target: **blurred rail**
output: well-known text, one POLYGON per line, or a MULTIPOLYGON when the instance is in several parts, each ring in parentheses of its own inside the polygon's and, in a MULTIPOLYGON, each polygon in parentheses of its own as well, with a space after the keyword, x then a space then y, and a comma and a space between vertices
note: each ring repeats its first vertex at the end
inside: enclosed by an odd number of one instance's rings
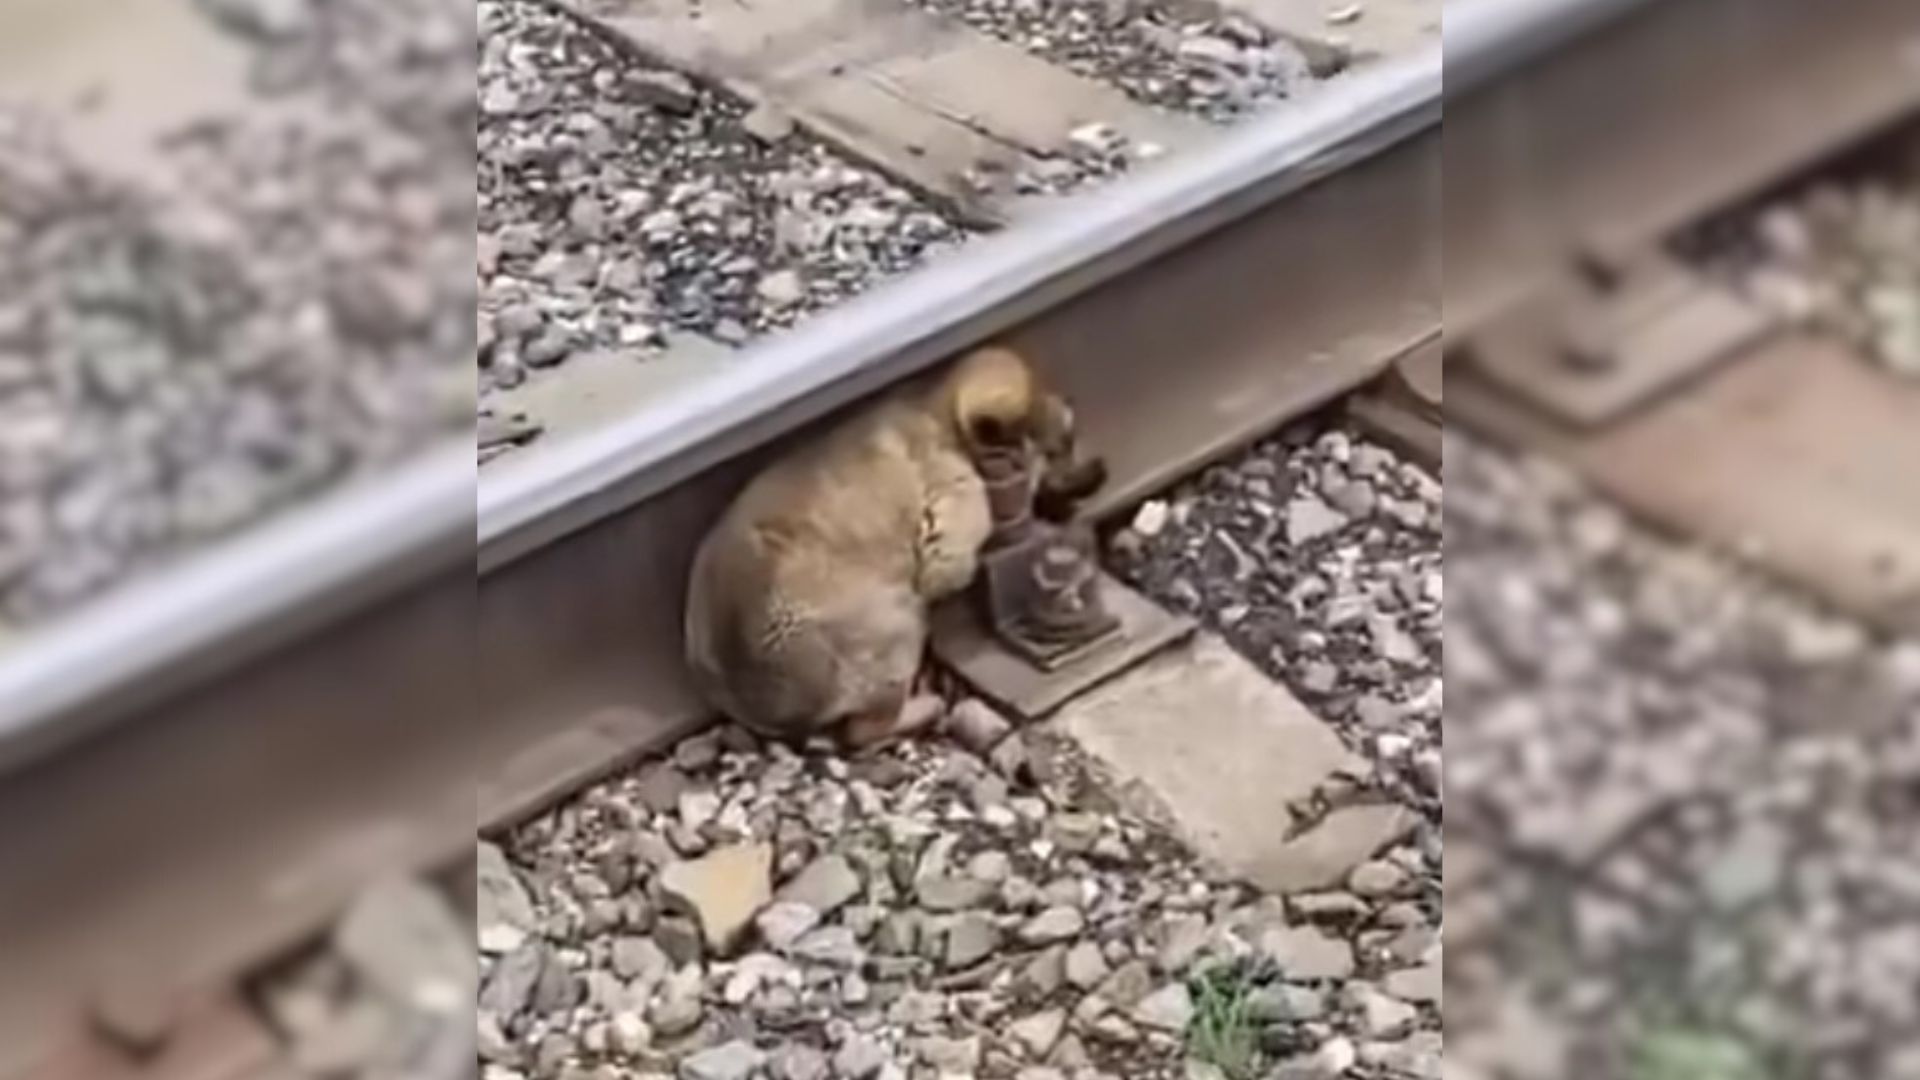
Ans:
POLYGON ((1493 0, 1450 7, 1447 22, 1447 183, 1445 305, 1450 332, 1465 332, 1533 289, 1543 273, 1556 273, 1586 252, 1628 252, 1766 187, 1894 123, 1920 105, 1920 7, 1904 0, 1854 0, 1838 5, 1775 0, 1613 0, 1585 5, 1567 0, 1493 0), (1569 26, 1588 31, 1554 51, 1569 26))
POLYGON ((1885 630, 1920 630, 1920 487, 1912 483, 1912 463, 1920 460, 1920 385, 1877 370, 1821 335, 1793 330, 1689 264, 1674 242, 1690 227, 1798 179, 1920 117, 1920 6, 1901 0, 1812 5, 1783 0, 1686 0, 1630 6, 1634 14, 1491 81, 1449 79, 1445 286, 1453 419, 1568 462, 1614 498, 1668 530, 1751 560, 1885 630))
MULTIPOLYGON (((473 463, 465 440, 300 508, 0 643, 0 1076, 242 1075, 269 1062, 277 1047, 236 991, 239 977, 313 932, 372 876, 442 863, 468 843, 476 762, 462 759, 458 729, 471 707, 473 463)), ((248 90, 248 58, 190 3, 152 5, 138 0, 20 0, 0 7, 0 98, 28 102, 59 120, 62 140, 98 172, 164 191, 171 180, 156 141, 209 115, 267 108, 248 90)))

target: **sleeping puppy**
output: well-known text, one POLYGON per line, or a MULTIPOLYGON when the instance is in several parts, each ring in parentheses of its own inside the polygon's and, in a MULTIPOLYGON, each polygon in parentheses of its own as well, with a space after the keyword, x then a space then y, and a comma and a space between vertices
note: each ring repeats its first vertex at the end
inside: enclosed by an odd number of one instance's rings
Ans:
POLYGON ((693 563, 685 620, 687 657, 698 689, 722 714, 766 736, 792 740, 836 732, 850 748, 868 747, 907 733, 902 717, 927 645, 930 604, 969 585, 992 527, 986 489, 976 465, 987 454, 1020 454, 1038 466, 1037 501, 1052 514, 1091 492, 1105 476, 1098 463, 1075 463, 1072 410, 1042 386, 1023 357, 1007 348, 987 347, 968 354, 930 386, 890 397, 779 460, 747 484, 705 538, 693 563))

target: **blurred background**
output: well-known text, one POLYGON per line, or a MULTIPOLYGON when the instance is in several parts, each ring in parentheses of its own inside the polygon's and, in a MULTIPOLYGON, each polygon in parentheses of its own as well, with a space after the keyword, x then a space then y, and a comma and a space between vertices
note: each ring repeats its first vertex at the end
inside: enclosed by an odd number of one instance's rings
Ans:
POLYGON ((1920 1076, 1920 445, 1920 10, 1905 4, 1677 0, 1668 4, 1493 4, 1447 20, 1448 416, 1446 488, 1447 1075, 1453 1077, 1787 1080, 1920 1076), (1531 60, 1462 64, 1528 10, 1556 9, 1531 60))
POLYGON ((11 0, 0 7, 0 957, 0 1075, 122 1075, 166 1043, 155 1069, 183 1075, 249 1075, 272 1055, 242 993, 258 992, 290 1030, 327 1028, 315 1051, 386 1044, 413 1076, 460 1075, 471 1069, 471 888, 438 877, 447 858, 470 850, 473 773, 446 746, 461 717, 471 636, 473 344, 473 21, 460 0, 88 0, 11 0), (317 957, 294 955, 320 912, 345 913, 317 957), (267 960, 260 986, 219 991, 224 974, 267 960), (375 886, 343 896, 333 882, 358 878, 375 886))

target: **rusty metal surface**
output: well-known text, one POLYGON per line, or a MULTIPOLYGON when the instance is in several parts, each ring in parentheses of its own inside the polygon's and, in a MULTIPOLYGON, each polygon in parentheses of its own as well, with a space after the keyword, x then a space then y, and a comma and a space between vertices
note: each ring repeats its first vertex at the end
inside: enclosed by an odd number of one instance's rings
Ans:
POLYGON ((1673 0, 1639 5, 1563 49, 1545 53, 1522 69, 1456 85, 1450 55, 1446 121, 1446 309, 1450 331, 1472 326, 1515 301, 1579 247, 1630 248, 1745 195, 1920 106, 1920 5, 1908 0, 1855 0, 1842 4, 1785 0, 1673 0))
POLYGON ((1679 535, 1699 540, 1769 569, 1816 595, 1892 631, 1920 632, 1920 485, 1915 479, 1920 456, 1920 386, 1877 371, 1834 341, 1792 334, 1768 343, 1700 384, 1607 430, 1582 437, 1543 421, 1483 385, 1455 381, 1456 416, 1569 463, 1617 501, 1679 535))
POLYGON ((476 674, 482 707, 477 718, 489 767, 480 780, 480 820, 494 826, 517 820, 577 786, 708 722, 708 715, 687 682, 681 652, 681 618, 686 574, 700 537, 741 481, 747 461, 708 474, 552 544, 481 579, 476 674))
POLYGON ((1098 579, 1098 545, 1091 529, 1083 524, 1040 520, 1033 506, 1042 486, 1038 465, 1021 452, 990 451, 975 460, 986 486, 992 525, 972 588, 976 605, 1000 643, 1042 670, 1053 671, 1107 644, 1120 630, 1119 620, 1105 609, 1098 579))
POLYGON ((979 616, 978 608, 964 596, 940 605, 934 613, 931 649, 936 659, 959 676, 976 694, 1014 715, 1029 720, 1041 719, 1074 697, 1110 679, 1157 652, 1188 637, 1196 627, 1190 619, 1171 614, 1104 573, 1097 579, 1103 605, 1118 622, 1118 633, 1052 670, 1031 664, 1001 644, 979 616))
POLYGON ((1110 644, 1120 632, 1120 621, 1104 605, 1099 579, 1097 542, 1089 528, 1066 531, 1042 530, 1011 547, 984 552, 977 585, 984 586, 984 606, 988 621, 1001 645, 1041 670, 1054 671, 1110 644))
POLYGON ((466 559, 472 529, 471 488, 474 471, 470 447, 456 443, 194 553, 154 576, 132 582, 18 639, 0 657, 0 776, 123 721, 133 722, 157 702, 218 679, 281 644, 300 639, 466 559))
POLYGON ((1447 56, 1447 79, 1450 95, 1465 92, 1496 78, 1511 77, 1514 71, 1579 41, 1608 23, 1624 19, 1655 0, 1445 0, 1442 32, 1447 56))
POLYGON ((1441 135, 1435 128, 1238 224, 1012 330, 1006 337, 1041 362, 1051 380, 1075 403, 1081 440, 1109 467, 1109 482, 1084 507, 1093 518, 1119 510, 1272 431, 1283 421, 1317 409, 1375 378, 1438 334, 1441 323, 1441 135))

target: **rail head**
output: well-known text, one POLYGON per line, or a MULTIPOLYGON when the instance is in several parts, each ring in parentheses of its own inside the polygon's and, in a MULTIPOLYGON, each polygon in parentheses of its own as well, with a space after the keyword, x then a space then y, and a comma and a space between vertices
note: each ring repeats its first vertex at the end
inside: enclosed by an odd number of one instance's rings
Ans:
POLYGON ((1447 95, 1457 96, 1503 76, 1656 2, 1683 3, 1689 0, 1458 0, 1445 6, 1442 31, 1447 95))
POLYGON ((1366 71, 1234 134, 1065 205, 1054 215, 980 241, 754 347, 749 358, 651 403, 628 418, 482 471, 479 493, 479 566, 484 575, 940 360, 1306 186, 1440 124, 1442 87, 1440 47, 1366 71))

